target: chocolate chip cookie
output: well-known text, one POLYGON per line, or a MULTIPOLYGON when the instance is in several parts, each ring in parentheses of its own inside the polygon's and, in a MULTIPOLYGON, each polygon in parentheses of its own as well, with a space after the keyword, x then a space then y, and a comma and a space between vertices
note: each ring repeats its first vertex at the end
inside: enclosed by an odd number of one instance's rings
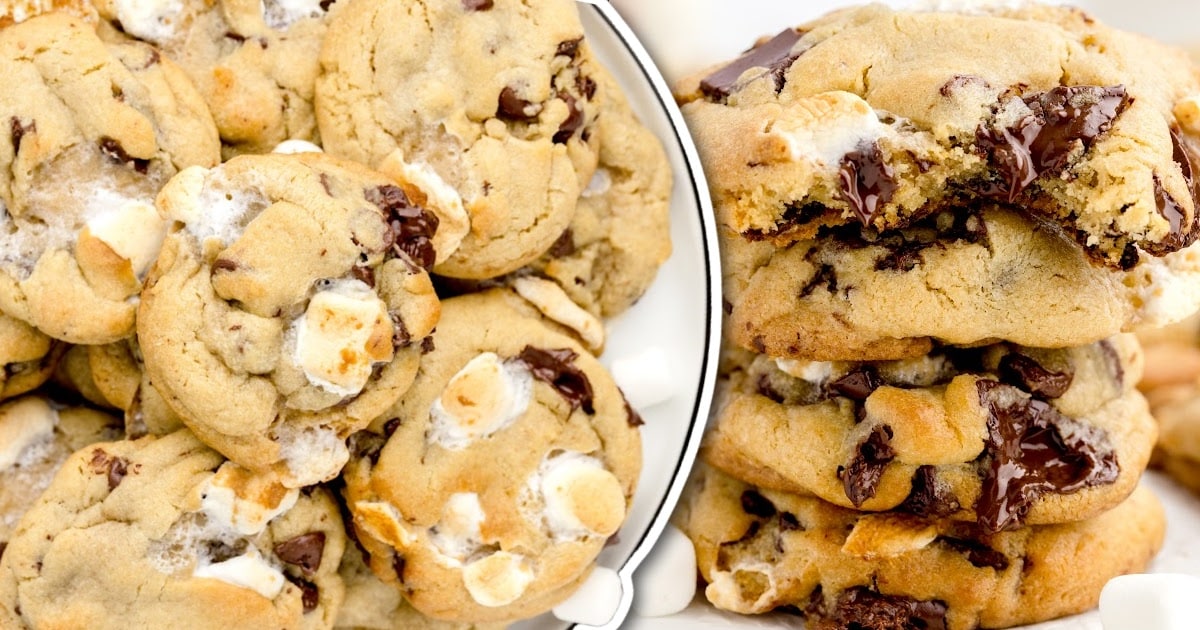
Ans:
POLYGON ((1139 385, 1148 399, 1152 413, 1159 424, 1160 436, 1152 465, 1160 467, 1181 483, 1200 493, 1200 316, 1194 316, 1177 325, 1139 336, 1144 340, 1146 356, 1146 376, 1139 385))
POLYGON ((140 301, 138 339, 150 380, 181 418, 204 442, 253 471, 276 470, 291 488, 334 478, 349 456, 344 440, 388 408, 408 389, 416 372, 424 341, 437 323, 439 304, 426 270, 435 257, 430 239, 437 228, 437 218, 414 203, 389 179, 362 166, 316 153, 239 156, 215 169, 187 169, 171 180, 158 199, 161 212, 178 224, 166 241, 140 301))
POLYGON ((55 373, 55 382, 75 391, 94 404, 120 411, 124 417, 127 436, 134 439, 150 434, 163 435, 176 431, 185 425, 155 387, 144 367, 144 363, 136 337, 110 344, 94 346, 73 346, 65 353, 55 373))
POLYGON ((33 390, 48 380, 53 372, 57 361, 65 348, 64 344, 57 343, 28 324, 20 320, 7 316, 0 312, 0 400, 13 397, 33 390))
POLYGON ((183 73, 151 46, 140 43, 104 44, 89 25, 65 13, 49 13, 0 30, 0 83, 21 88, 0 91, 0 120, 8 134, 0 146, 0 311, 29 323, 48 336, 79 344, 109 343, 133 334, 136 299, 144 275, 153 262, 167 227, 155 211, 153 200, 160 187, 179 170, 191 165, 212 166, 219 161, 219 145, 212 120, 201 98, 183 73))
POLYGON ((1046 223, 1107 267, 1129 268, 1144 256, 1160 256, 1191 244, 1199 233, 1192 166, 1200 140, 1200 86, 1185 53, 1108 27, 1075 8, 1037 7, 974 12, 899 11, 873 5, 833 13, 803 26, 785 29, 735 60, 682 81, 677 90, 706 165, 713 199, 727 225, 745 238, 783 244, 812 238, 822 226, 858 224, 883 230, 905 227, 942 209, 955 210, 979 198, 1006 203, 1046 223))
POLYGON ((385 582, 400 590, 415 609, 430 617, 459 622, 502 622, 539 615, 567 597, 588 575, 595 558, 626 517, 641 464, 640 422, 604 368, 577 342, 541 320, 536 311, 510 292, 500 290, 446 299, 434 346, 424 359, 412 389, 384 416, 354 438, 355 453, 344 473, 347 501, 358 537, 370 555, 370 568, 385 582))
POLYGON ((806 626, 815 630, 921 628, 960 630, 1017 626, 1082 612, 1096 606, 1102 586, 1113 576, 1143 571, 1162 544, 1166 522, 1161 504, 1148 489, 1140 488, 1112 510, 1091 519, 1067 524, 1034 526, 994 534, 972 524, 941 520, 926 520, 895 512, 867 514, 836 507, 811 497, 757 488, 703 467, 675 517, 694 543, 708 601, 720 608, 745 613, 761 613, 785 607, 806 617, 806 626))
POLYGON ((894 510, 922 516, 976 521, 983 530, 995 532, 1030 524, 1058 523, 1089 518, 1120 503, 1130 493, 1147 464, 1156 436, 1154 421, 1135 385, 1142 371, 1142 353, 1133 335, 1123 335, 1088 346, 1061 350, 1044 350, 1002 344, 971 349, 940 347, 917 359, 888 362, 832 362, 773 360, 761 355, 730 376, 703 451, 707 462, 755 485, 815 496, 834 504, 869 511, 894 510))

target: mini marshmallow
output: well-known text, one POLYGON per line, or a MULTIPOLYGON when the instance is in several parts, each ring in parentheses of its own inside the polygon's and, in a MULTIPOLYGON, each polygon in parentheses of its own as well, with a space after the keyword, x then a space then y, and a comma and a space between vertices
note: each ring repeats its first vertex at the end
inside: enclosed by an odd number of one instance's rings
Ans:
POLYGON ((513 282, 513 287, 520 296, 531 303, 545 316, 575 331, 590 350, 599 352, 603 347, 605 342, 605 328, 600 320, 571 300, 557 283, 542 278, 528 277, 520 277, 513 282))
POLYGON ((815 384, 821 384, 830 379, 834 371, 834 363, 824 361, 812 361, 776 358, 775 362, 777 367, 783 372, 793 377, 815 384))
POLYGON ((614 359, 610 371, 613 378, 632 407, 640 411, 673 398, 676 393, 676 381, 671 376, 670 365, 664 350, 657 346, 651 346, 635 354, 614 359))
POLYGON ((477 493, 453 493, 443 508, 441 520, 430 532, 430 542, 444 556, 454 561, 450 564, 460 564, 480 547, 482 524, 486 517, 477 493))
POLYGON ((485 352, 472 359, 451 378, 441 395, 435 400, 430 409, 432 425, 428 440, 450 450, 462 450, 475 440, 489 436, 502 429, 525 413, 531 399, 533 385, 532 376, 525 364, 518 361, 502 361, 495 353, 485 352))
POLYGON ((135 275, 142 277, 157 257, 167 232, 168 224, 158 213, 153 204, 146 201, 126 199, 112 206, 110 210, 102 213, 87 222, 87 228, 91 235, 105 243, 118 255, 129 261, 135 275))
POLYGON ((393 337, 394 327, 386 305, 368 285, 358 280, 335 280, 311 298, 304 314, 293 323, 295 338, 295 362, 304 372, 309 382, 326 391, 345 398, 359 394, 370 379, 375 365, 391 361, 394 355, 393 337))
POLYGON ((276 441, 279 445, 279 455, 286 464, 288 476, 280 481, 288 487, 301 487, 324 482, 336 477, 349 459, 349 451, 344 440, 332 429, 322 426, 295 426, 289 422, 284 422, 274 429, 276 441))
POLYGON ((864 143, 877 140, 886 134, 887 129, 869 103, 851 92, 831 91, 799 99, 793 113, 776 121, 772 131, 782 137, 789 147, 792 160, 797 162, 806 161, 819 168, 836 172, 845 155, 856 150, 864 143))
MULTIPOLYGON (((459 249, 462 241, 470 231, 470 218, 464 207, 461 195, 427 164, 406 162, 400 149, 396 149, 383 159, 377 169, 407 188, 414 188, 426 197, 422 205, 439 218, 438 228, 432 239, 437 263, 443 262, 459 249)), ((413 190, 408 190, 405 194, 411 194, 413 190)))
POLYGON ((59 414, 41 397, 30 396, 8 402, 0 407, 0 471, 10 468, 20 461, 22 453, 33 446, 51 439, 59 414))
POLYGON ((1107 582, 1100 595, 1099 606, 1101 621, 1104 630, 1189 630, 1196 627, 1195 599, 1200 590, 1200 577, 1183 574, 1135 574, 1115 577, 1107 582))
POLYGON ((612 183, 612 177, 608 169, 602 167, 597 169, 593 175, 587 186, 581 193, 581 197, 588 198, 602 195, 610 190, 612 183))
POLYGON ((567 452, 545 459, 531 484, 536 486, 543 498, 545 521, 556 538, 571 538, 587 536, 610 536, 618 530, 626 515, 626 501, 620 481, 596 458, 576 452, 567 452))
POLYGON ((612 620, 620 606, 623 590, 619 575, 611 569, 597 565, 588 577, 569 598, 552 608, 552 614, 561 621, 592 626, 602 626, 612 620))
POLYGON ((314 153, 323 153, 323 149, 319 146, 309 141, 300 139, 289 139, 280 143, 273 149, 272 153, 283 154, 314 153))
POLYGON ((216 579, 243 588, 251 589, 268 599, 273 599, 279 595, 285 585, 285 577, 281 571, 267 563, 255 547, 251 546, 245 554, 224 561, 197 567, 193 573, 193 577, 216 579))
POLYGON ((215 522, 244 536, 251 536, 262 532, 271 520, 291 509, 299 498, 299 490, 286 488, 269 476, 251 474, 248 470, 227 461, 201 486, 201 509, 215 522))
POLYGON ((673 525, 668 524, 655 544, 650 554, 634 574, 635 593, 633 604, 636 614, 645 617, 667 616, 683 611, 695 597, 696 579, 681 579, 681 576, 697 576, 698 568, 694 545, 684 533, 673 525))
POLYGON ((321 6, 323 0, 262 0, 263 17, 268 27, 277 30, 285 30, 294 23, 306 18, 322 16, 325 12, 321 6))
POLYGON ((184 8, 183 3, 177 0, 115 0, 117 16, 123 30, 134 37, 160 45, 169 40, 175 35, 175 28, 184 8))
POLYGON ((470 563, 463 568, 462 575, 465 587, 473 599, 482 606, 497 607, 509 605, 520 598, 534 578, 534 574, 523 556, 504 551, 498 551, 470 563))

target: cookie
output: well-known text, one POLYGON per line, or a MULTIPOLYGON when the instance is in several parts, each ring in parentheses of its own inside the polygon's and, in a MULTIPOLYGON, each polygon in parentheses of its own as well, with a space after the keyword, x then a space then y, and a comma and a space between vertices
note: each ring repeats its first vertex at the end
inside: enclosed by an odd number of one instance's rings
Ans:
POLYGON ((1182 484, 1200 493, 1200 316, 1194 316, 1176 325, 1139 335, 1145 344, 1146 374, 1139 385, 1146 395, 1152 413, 1159 424, 1160 436, 1152 464, 1161 468, 1182 484))
POLYGON ((1055 229, 1000 206, 985 206, 931 214, 900 230, 880 231, 855 225, 821 229, 815 240, 799 241, 781 248, 766 242, 746 242, 727 228, 719 228, 729 339, 746 348, 779 357, 828 360, 886 360, 925 355, 935 342, 969 346, 999 339, 1034 347, 1059 348, 1090 344, 1119 332, 1160 326, 1184 318, 1200 306, 1200 245, 1158 258, 1147 258, 1126 272, 1093 265, 1055 229))
POLYGON ((246 153, 265 153, 280 142, 291 138, 314 140, 317 136, 313 105, 314 87, 319 68, 318 56, 326 28, 326 13, 333 1, 317 0, 248 2, 244 0, 170 0, 148 3, 137 0, 94 0, 99 13, 113 32, 109 38, 131 37, 153 44, 180 66, 194 82, 211 111, 224 146, 225 157, 246 153))
POLYGON ((1055 227, 1102 265, 1127 269, 1144 256, 1160 256, 1191 244, 1199 233, 1192 171, 1200 136, 1200 84, 1185 53, 1106 26, 1074 8, 1037 7, 967 13, 898 11, 874 5, 837 12, 800 27, 786 29, 732 62, 683 80, 677 89, 706 166, 714 202, 729 227, 746 238, 784 244, 812 238, 821 226, 856 223, 880 229, 905 227, 924 216, 981 199, 1009 204, 1055 227), (1022 52, 997 56, 996 49, 1022 52))
POLYGON ((160 211, 180 225, 166 238, 160 258, 149 276, 139 309, 138 339, 147 373, 155 388, 201 440, 252 471, 276 470, 290 488, 334 478, 349 456, 344 440, 391 406, 410 386, 426 339, 438 320, 439 304, 426 271, 434 256, 429 238, 436 229, 436 218, 413 203, 387 178, 361 166, 316 153, 239 156, 215 169, 188 169, 170 181, 158 199, 160 211))
POLYGON ((0 30, 0 83, 22 87, 0 93, 0 117, 8 134, 0 146, 0 311, 29 323, 48 336, 79 344, 106 344, 132 335, 137 295, 167 228, 156 213, 152 202, 160 187, 180 169, 192 165, 212 166, 219 160, 219 145, 210 115, 198 93, 180 70, 148 44, 104 44, 89 25, 64 13, 49 13, 0 30))
POLYGON ((495 291, 446 299, 433 350, 423 360, 413 388, 368 431, 355 436, 355 453, 344 473, 347 500, 357 535, 369 554, 372 571, 403 594, 414 608, 429 617, 458 622, 503 622, 540 615, 567 597, 587 576, 596 557, 625 519, 641 465, 640 422, 604 368, 576 341, 541 321, 535 311, 509 292, 495 291))
POLYGON ((50 378, 59 357, 65 348, 23 321, 9 317, 0 312, 0 400, 13 397, 33 390, 50 378))
POLYGON ((579 195, 597 165, 594 127, 599 109, 593 59, 573 1, 552 0, 531 5, 513 0, 474 2, 439 0, 414 5, 400 0, 357 0, 333 12, 321 54, 322 73, 317 81, 316 112, 324 150, 375 167, 388 160, 420 173, 423 179, 462 206, 469 219, 456 250, 440 252, 436 273, 457 278, 482 279, 506 274, 528 264, 548 250, 570 224, 579 195))
POLYGON ((345 543, 343 524, 332 496, 325 489, 288 490, 266 475, 253 475, 224 459, 184 430, 165 436, 92 445, 72 455, 42 497, 21 522, 0 563, 0 621, 5 628, 65 627, 110 628, 331 628, 344 593, 337 570, 345 543), (96 562, 96 550, 105 550, 104 562, 96 562))
POLYGON ((25 21, 38 15, 49 12, 66 12, 74 15, 86 21, 95 22, 97 18, 95 10, 91 2, 84 0, 8 0, 0 5, 0 28, 25 21))
POLYGON ((976 521, 981 528, 994 532, 1031 524, 1054 523, 1086 519, 1116 505, 1130 493, 1147 464, 1156 436, 1154 421, 1135 385, 1141 373, 1141 350, 1132 334, 1066 350, 1043 350, 1002 344, 972 349, 940 347, 920 359, 873 363, 776 361, 761 355, 730 377, 703 449, 706 461, 734 476, 760 486, 813 495, 840 506, 871 511, 894 510, 920 515, 976 521))
POLYGON ((57 471, 72 453, 90 444, 119 438, 121 434, 120 422, 110 415, 83 407, 65 407, 43 396, 34 394, 12 399, 0 404, 0 515, 0 557, 4 556, 4 547, 13 535, 19 520, 50 484, 57 471))
POLYGON ((184 423, 154 386, 144 368, 144 363, 136 337, 118 342, 96 346, 73 346, 65 354, 56 371, 56 382, 78 393, 92 403, 119 411, 124 415, 127 438, 136 439, 147 434, 164 435, 182 428, 184 423))
POLYGON ((702 469, 676 517, 695 545, 707 599, 717 607, 744 613, 760 613, 783 607, 806 616, 806 626, 815 630, 921 628, 960 630, 1017 626, 1082 612, 1096 606, 1103 585, 1114 576, 1143 571, 1163 543, 1165 520, 1162 505, 1148 489, 1140 488, 1114 509, 1088 520, 1068 524, 1033 526, 992 535, 971 524, 940 520, 927 521, 896 513, 865 514, 829 505, 815 498, 756 488, 706 468, 702 469))

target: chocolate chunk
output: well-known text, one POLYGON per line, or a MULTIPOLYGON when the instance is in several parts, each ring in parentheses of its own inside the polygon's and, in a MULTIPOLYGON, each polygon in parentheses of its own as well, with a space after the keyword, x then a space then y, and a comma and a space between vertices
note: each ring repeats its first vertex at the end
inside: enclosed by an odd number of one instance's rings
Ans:
POLYGON ((733 311, 733 305, 730 301, 723 299, 722 302, 722 308, 723 312, 727 315, 731 315, 733 311))
POLYGON ((754 490, 747 490, 742 493, 740 500, 743 511, 748 514, 760 518, 769 518, 775 515, 777 511, 773 503, 754 490))
POLYGON ((1002 181, 984 192, 990 196, 999 197, 1013 204, 1021 192, 1038 177, 1044 174, 1056 176, 1066 168, 1069 155, 1080 149, 1087 151, 1097 138, 1110 128, 1113 120, 1132 102, 1123 85, 1106 87, 1096 86, 1055 87, 1050 90, 1026 96, 1023 100, 1032 112, 1009 127, 981 124, 976 131, 976 146, 981 155, 988 158, 992 168, 1000 171, 1002 181))
POLYGON ((487 11, 493 9, 493 0, 461 0, 462 7, 469 11, 487 11))
POLYGON ((108 462, 107 477, 108 487, 110 491, 114 490, 123 480, 128 472, 128 461, 119 457, 114 457, 108 462))
POLYGON ((400 426, 402 422, 400 418, 392 418, 384 423, 383 428, 385 437, 390 438, 400 426))
POLYGON ((110 137, 105 136, 100 138, 99 143, 99 147, 103 154, 111 160, 118 163, 131 167, 137 172, 145 175, 148 171, 150 160, 132 157, 126 152, 120 142, 110 137))
POLYGON ((935 466, 929 465, 922 465, 915 471, 911 483, 911 489, 909 495, 896 509, 900 511, 909 513, 926 518, 944 518, 960 510, 961 504, 948 486, 937 479, 935 466))
POLYGON ((1116 454, 1109 443, 1106 432, 1094 427, 1081 425, 1063 415, 1046 402, 1033 399, 1017 388, 992 380, 979 380, 976 385, 981 403, 988 411, 986 445, 987 459, 980 496, 975 505, 978 523, 991 533, 1019 526, 1034 501, 1046 493, 1068 494, 1090 486, 1113 483, 1118 478, 1119 468, 1116 454))
POLYGON ((28 125, 23 124, 20 119, 14 116, 10 120, 11 143, 13 147, 13 153, 15 157, 19 151, 23 137, 27 134, 36 132, 36 121, 30 121, 28 125))
POLYGON ((425 269, 431 268, 436 259, 432 239, 440 222, 435 214, 412 204, 402 189, 391 184, 364 190, 364 198, 381 209, 386 226, 386 232, 384 238, 385 248, 391 248, 398 255, 402 254, 414 263, 425 269))
POLYGON ((758 241, 776 238, 796 232, 825 217, 834 214, 830 209, 819 203, 812 202, 802 205, 788 204, 772 230, 765 230, 751 229, 741 233, 743 237, 751 241, 758 241))
POLYGON ((397 579, 401 582, 403 582, 406 565, 406 557, 398 553, 394 553, 392 561, 392 567, 397 579))
POLYGON ((1106 339, 1098 343, 1099 347, 1103 354, 1108 372, 1112 376, 1118 387, 1124 386, 1125 374, 1121 359, 1116 350, 1110 341, 1106 339))
POLYGON ((1184 221, 1186 214, 1184 210, 1173 197, 1163 187, 1160 179, 1156 173, 1153 178, 1157 209, 1160 215, 1169 222, 1169 235, 1159 243, 1147 249, 1153 253, 1164 253, 1177 250, 1187 246, 1196 240, 1197 232, 1194 226, 1185 226, 1184 221))
POLYGON ((348 447, 352 455, 357 458, 368 458, 373 464, 378 463, 379 456, 387 441, 384 437, 370 431, 361 431, 352 434, 348 440, 348 447))
POLYGON ((233 41, 239 44, 243 43, 247 38, 243 35, 230 31, 224 32, 224 37, 233 41))
POLYGON ((866 400, 874 390, 884 384, 874 369, 869 366, 864 366, 828 383, 827 387, 833 394, 861 402, 866 400))
POLYGON ((861 223, 865 226, 870 225, 880 205, 889 203, 897 187, 893 168, 884 161, 881 149, 877 141, 873 141, 859 146, 857 150, 847 153, 840 161, 841 199, 849 204, 861 223))
POLYGON ((399 314, 390 312, 389 315, 393 325, 393 345, 396 349, 408 347, 412 342, 411 334, 408 330, 403 320, 399 314))
POLYGON ((362 282, 368 286, 374 289, 376 280, 375 278, 374 269, 365 266, 355 265, 350 272, 352 277, 362 282))
POLYGON ((928 244, 917 242, 906 242, 899 246, 891 249, 884 255, 876 259, 874 267, 875 271, 885 271, 908 272, 913 270, 924 262, 922 252, 930 246, 928 244))
POLYGON ((284 576, 301 591, 301 601, 304 613, 306 614, 316 609, 319 603, 319 588, 313 583, 296 576, 288 574, 284 576))
POLYGON ((520 97, 512 86, 507 86, 501 90, 498 100, 498 107, 497 114, 501 119, 529 123, 535 121, 542 109, 541 104, 531 102, 520 97))
POLYGON ((991 548, 984 544, 973 540, 941 537, 937 540, 958 552, 964 554, 972 565, 979 568, 989 567, 998 572, 1006 570, 1010 564, 1009 558, 1004 554, 991 548))
POLYGON ((564 56, 572 58, 575 58, 578 52, 583 37, 581 37, 560 42, 557 47, 556 52, 556 56, 564 56))
POLYGON ((924 601, 904 596, 880 594, 866 587, 858 586, 842 592, 838 597, 833 611, 827 613, 822 606, 810 606, 818 615, 813 630, 842 629, 867 630, 946 630, 948 626, 946 621, 947 605, 940 600, 924 601))
POLYGON ((336 0, 320 0, 319 4, 320 10, 327 12, 332 6, 336 0))
POLYGON ((1002 381, 1021 388, 1036 396, 1047 399, 1059 398, 1067 391, 1073 381, 1073 372, 1069 371, 1063 372, 1052 371, 1045 368, 1032 358, 1015 352, 1005 355, 999 362, 999 374, 1002 381))
POLYGON ((803 530, 804 528, 795 515, 789 512, 780 512, 778 526, 781 531, 788 531, 803 530))
POLYGON ((576 251, 573 235, 573 231, 568 227, 550 247, 547 253, 554 258, 562 258, 574 254, 576 251))
POLYGON ((7 542, 1 541, 0 542, 0 559, 2 559, 5 550, 7 546, 7 542))
POLYGON ((311 575, 320 567, 326 542, 326 536, 324 532, 310 532, 277 544, 273 548, 275 555, 285 562, 297 566, 307 575, 311 575))
POLYGON ((770 376, 770 374, 760 374, 756 382, 756 391, 761 395, 769 399, 778 404, 783 404, 786 400, 785 396, 776 389, 770 376))
POLYGON ((217 258, 212 265, 213 272, 230 271, 236 271, 241 266, 235 261, 224 258, 217 258))
POLYGON ((702 93, 711 100, 722 100, 729 96, 739 85, 739 80, 744 73, 752 68, 764 68, 764 74, 770 74, 774 79, 777 93, 783 89, 785 73, 800 55, 791 51, 802 36, 803 32, 788 28, 763 44, 751 49, 732 62, 703 79, 699 86, 702 93))
POLYGON ((587 75, 579 74, 576 78, 576 86, 580 94, 583 95, 585 99, 590 100, 594 99, 597 88, 598 87, 594 79, 587 75))
POLYGON ((836 274, 836 270, 831 266, 826 264, 821 264, 814 275, 802 288, 799 294, 800 299, 806 298, 814 292, 819 287, 823 285, 828 292, 832 294, 837 292, 838 286, 836 274))
POLYGON ((950 98, 953 93, 969 85, 975 84, 985 88, 989 87, 989 83, 981 77, 973 75, 955 75, 944 83, 939 89, 939 93, 944 97, 950 98))
POLYGON ((421 347, 421 351, 423 355, 431 353, 435 350, 435 343, 432 335, 422 338, 421 347))
POLYGON ((559 144, 566 143, 582 125, 584 121, 584 115, 583 110, 575 97, 564 91, 558 92, 558 98, 562 100, 567 104, 569 113, 568 118, 562 122, 558 130, 553 137, 553 142, 559 144))
POLYGON ((589 380, 584 372, 572 363, 577 356, 576 352, 568 348, 556 349, 542 349, 526 345, 517 358, 528 366, 534 377, 548 384, 567 400, 573 410, 580 408, 588 415, 594 415, 592 387, 589 380))
POLYGON ((627 424, 631 427, 639 427, 644 425, 645 421, 622 394, 627 418, 627 424))
POLYGON ((869 436, 858 445, 856 455, 846 467, 839 472, 847 496, 856 507, 860 507, 862 503, 874 496, 885 468, 895 457, 895 451, 891 448, 889 443, 893 433, 889 425, 879 425, 873 429, 869 436))

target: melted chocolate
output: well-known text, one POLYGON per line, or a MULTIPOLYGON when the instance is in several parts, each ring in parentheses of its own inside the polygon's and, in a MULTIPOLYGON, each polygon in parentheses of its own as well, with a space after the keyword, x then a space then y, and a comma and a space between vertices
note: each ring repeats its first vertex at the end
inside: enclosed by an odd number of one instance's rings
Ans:
POLYGON ((882 380, 871 366, 861 366, 854 371, 828 383, 827 387, 833 394, 851 399, 860 402, 865 401, 876 389, 884 384, 882 380))
POLYGON ((499 93, 497 116, 503 119, 527 123, 535 121, 542 109, 540 105, 521 98, 511 86, 507 86, 499 93))
POLYGON ((965 555, 970 563, 977 568, 989 567, 998 572, 1006 570, 1010 564, 1009 558, 1004 554, 980 542, 974 540, 945 537, 939 537, 939 541, 954 550, 965 555))
POLYGON ((1073 372, 1059 372, 1046 369, 1031 357, 1013 352, 1004 356, 999 362, 999 374, 1002 382, 1019 387, 1040 398, 1049 399, 1059 398, 1067 391, 1073 381, 1073 372))
POLYGON ((307 575, 312 575, 320 566, 326 541, 326 536, 324 532, 311 532, 290 539, 275 545, 273 551, 284 562, 297 566, 307 575))
POLYGON ((627 423, 630 427, 639 427, 645 424, 645 421, 622 394, 626 411, 627 423))
POLYGON ((971 84, 977 84, 984 88, 989 87, 989 83, 981 77, 973 75, 955 75, 944 83, 939 89, 939 93, 944 97, 952 97, 953 93, 971 84))
POLYGON ((762 68, 774 78, 776 91, 781 91, 784 84, 784 75, 788 69, 800 55, 791 51, 802 36, 803 32, 788 28, 763 44, 751 49, 732 62, 703 79, 699 86, 702 93, 711 100, 723 100, 738 88, 740 77, 750 68, 762 68))
POLYGON ((886 467, 895 457, 895 451, 891 448, 889 443, 893 434, 891 428, 885 424, 874 428, 868 437, 858 445, 856 455, 840 473, 846 495, 857 508, 875 495, 881 477, 886 467))
POLYGON ((461 0, 462 7, 469 11, 485 11, 493 9, 493 0, 461 0))
POLYGON ((109 461, 107 472, 107 482, 109 490, 111 491, 118 487, 128 473, 128 461, 119 457, 115 457, 109 461))
POLYGON ((528 366, 534 377, 548 384, 567 400, 573 410, 581 408, 589 415, 594 415, 592 386, 585 373, 571 362, 578 356, 576 352, 568 348, 558 349, 541 349, 526 345, 517 358, 528 366))
POLYGON ((829 293, 836 293, 838 286, 835 269, 831 265, 821 264, 813 276, 800 291, 799 296, 801 299, 806 298, 814 292, 819 287, 823 285, 829 293))
POLYGON ((835 628, 861 630, 946 630, 948 626, 946 621, 947 605, 939 600, 924 601, 902 596, 880 594, 866 587, 858 586, 845 591, 840 594, 832 611, 826 611, 824 605, 810 603, 807 612, 818 616, 813 630, 823 630, 835 628))
POLYGON ((316 609, 319 603, 319 588, 313 583, 293 575, 285 575, 286 579, 300 589, 301 593, 301 600, 304 613, 306 614, 316 609))
POLYGON ((742 493, 740 500, 741 506, 744 512, 750 515, 760 518, 769 518, 775 515, 777 511, 773 503, 754 490, 747 490, 742 493))
POLYGON ((1172 251, 1183 247, 1195 240, 1195 230, 1188 226, 1188 230, 1185 234, 1184 227, 1185 211, 1171 195, 1163 187, 1160 179, 1156 173, 1153 177, 1155 196, 1158 213, 1168 221, 1170 231, 1168 237, 1163 240, 1161 247, 1166 248, 1165 251, 1172 251))
POLYGON ((414 263, 425 269, 431 268, 436 258, 432 240, 439 223, 438 216, 412 204, 402 189, 391 184, 364 190, 364 198, 381 209, 386 226, 386 230, 384 238, 385 248, 390 248, 398 255, 402 254, 414 263))
POLYGON ((576 251, 573 235, 573 231, 568 227, 550 247, 547 253, 554 258, 562 258, 574 254, 576 251))
POLYGON ((1105 432, 1094 427, 1074 426, 1064 432, 1065 425, 1073 422, 1045 402, 1030 398, 1017 388, 991 380, 979 380, 977 386, 981 404, 988 410, 986 448, 988 456, 980 495, 975 506, 978 523, 988 531, 997 532, 1019 526, 1035 500, 1046 493, 1069 494, 1090 486, 1113 483, 1119 475, 1118 461, 1105 432))
POLYGON ((393 325, 393 340, 392 338, 393 347, 397 349, 407 347, 412 344, 412 337, 399 313, 388 313, 393 325))
POLYGON ((830 209, 818 203, 813 202, 802 205, 788 204, 772 230, 765 230, 751 229, 741 233, 743 237, 751 241, 759 241, 784 236, 797 231, 826 216, 834 214, 830 209))
POLYGON ((856 150, 845 155, 840 162, 841 198, 850 205, 860 222, 865 226, 870 224, 880 206, 890 201, 897 187, 893 168, 885 162, 878 142, 874 141, 861 146, 856 150))
POLYGON ((99 147, 103 154, 111 160, 118 163, 132 167, 137 172, 141 174, 147 174, 150 160, 146 159, 135 158, 129 155, 124 149, 120 142, 110 137, 105 136, 99 139, 99 147))
POLYGON ((32 121, 27 125, 24 124, 15 116, 10 119, 10 131, 14 157, 19 151, 23 137, 27 134, 36 132, 36 121, 32 121))
POLYGON ((961 508, 961 504, 947 485, 938 481, 936 474, 936 467, 931 465, 922 465, 915 471, 911 483, 911 490, 907 498, 895 509, 927 518, 943 518, 955 513, 961 508))
POLYGON ((565 56, 574 59, 578 53, 579 47, 583 39, 583 37, 563 41, 558 44, 556 51, 556 56, 565 56))
POLYGON ((553 137, 553 141, 558 144, 563 144, 567 142, 583 124, 584 120, 584 115, 583 110, 576 98, 563 90, 558 93, 558 98, 562 100, 567 104, 569 113, 568 118, 562 122, 558 130, 553 137))

